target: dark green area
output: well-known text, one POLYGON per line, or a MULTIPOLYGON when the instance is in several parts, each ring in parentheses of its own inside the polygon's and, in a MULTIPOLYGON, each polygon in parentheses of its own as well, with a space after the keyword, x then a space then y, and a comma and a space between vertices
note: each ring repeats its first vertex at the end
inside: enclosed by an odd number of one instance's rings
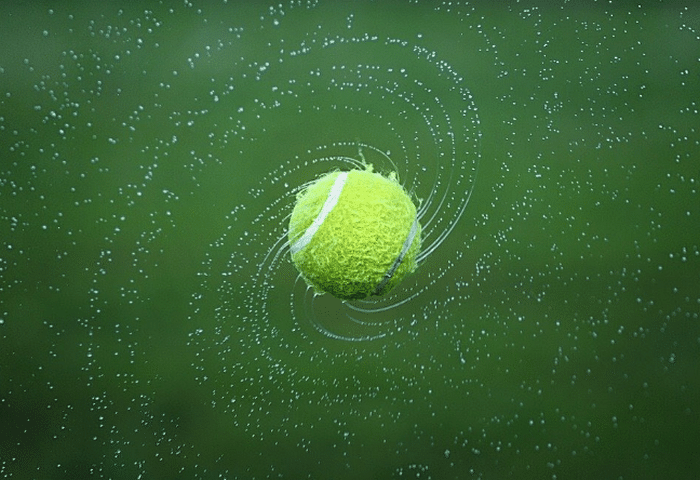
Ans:
MULTIPOLYGON (((228 1, 216 4, 6 3, 0 7, 0 474, 9 478, 446 478, 694 478, 699 473, 700 267, 699 10, 676 2, 545 5, 409 2, 322 2, 318 5, 228 1), (417 197, 429 198, 435 173, 449 168, 464 175, 480 154, 476 183, 463 182, 445 202, 445 213, 473 186, 472 198, 455 229, 414 276, 422 295, 374 317, 390 336, 367 343, 329 339, 310 327, 287 254, 276 257, 297 186, 314 179, 328 167, 317 154, 354 155, 356 140, 389 151, 417 197), (436 155, 456 131, 457 165, 436 155), (467 113, 459 88, 468 90, 478 111, 478 126, 467 113), (460 134, 481 135, 476 153, 460 134)), ((331 299, 322 297, 313 304, 328 330, 348 329, 331 299)))

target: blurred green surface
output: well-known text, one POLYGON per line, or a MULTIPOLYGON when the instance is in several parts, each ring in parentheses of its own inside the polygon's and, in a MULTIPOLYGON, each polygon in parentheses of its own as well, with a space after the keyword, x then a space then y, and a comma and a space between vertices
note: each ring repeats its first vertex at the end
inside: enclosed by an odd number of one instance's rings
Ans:
MULTIPOLYGON (((0 475, 4 478, 373 478, 694 478, 700 475, 700 386, 700 220, 699 181, 700 10, 677 3, 508 4, 496 7, 489 2, 339 2, 229 3, 2 3, 0 11, 0 475), (386 336, 374 341, 350 342, 328 338, 314 329, 309 319, 319 318, 330 331, 346 329, 331 298, 313 300, 315 318, 281 243, 295 188, 336 164, 318 158, 356 153, 355 141, 387 151, 418 197, 448 192, 440 215, 471 193, 469 204, 453 230, 405 288, 421 294, 373 317, 386 336), (445 171, 454 172, 454 183, 434 182, 445 171), (460 93, 469 92, 479 119, 460 93)), ((437 219, 425 230, 435 238, 448 224, 437 219)))

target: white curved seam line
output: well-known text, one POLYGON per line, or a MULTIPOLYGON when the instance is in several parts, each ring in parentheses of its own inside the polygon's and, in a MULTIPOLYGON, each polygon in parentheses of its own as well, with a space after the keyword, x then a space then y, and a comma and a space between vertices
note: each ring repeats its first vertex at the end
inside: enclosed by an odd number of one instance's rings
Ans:
POLYGON ((386 285, 389 282, 400 265, 412 244, 416 235, 418 228, 418 220, 416 216, 401 251, 396 259, 394 263, 384 276, 381 282, 377 286, 373 295, 378 295, 386 285))
POLYGON ((328 216, 337 204, 347 179, 348 172, 341 172, 336 179, 321 210, 314 221, 307 229, 303 235, 291 246, 291 254, 293 255, 297 253, 309 244, 328 216))

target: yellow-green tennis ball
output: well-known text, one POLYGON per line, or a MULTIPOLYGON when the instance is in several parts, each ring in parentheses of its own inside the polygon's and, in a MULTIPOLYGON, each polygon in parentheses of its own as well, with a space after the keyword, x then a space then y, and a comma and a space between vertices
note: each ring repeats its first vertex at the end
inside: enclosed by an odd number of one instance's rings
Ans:
POLYGON ((421 242, 421 228, 417 218, 416 208, 409 196, 393 175, 386 177, 368 170, 353 170, 349 172, 335 172, 324 175, 299 193, 290 221, 288 235, 292 260, 304 279, 319 293, 327 292, 340 299, 360 299, 375 295, 384 295, 397 285, 406 275, 414 271, 421 242))

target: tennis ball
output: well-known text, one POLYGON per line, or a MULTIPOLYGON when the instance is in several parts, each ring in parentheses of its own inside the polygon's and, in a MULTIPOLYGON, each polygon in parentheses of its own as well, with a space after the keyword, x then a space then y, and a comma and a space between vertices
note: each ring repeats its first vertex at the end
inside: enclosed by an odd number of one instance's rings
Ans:
POLYGON ((299 193, 290 219, 288 235, 292 260, 304 279, 318 293, 326 292, 344 300, 361 299, 374 295, 384 295, 392 289, 408 274, 414 271, 421 242, 421 228, 417 218, 415 206, 393 173, 388 178, 373 172, 370 165, 367 170, 337 171, 322 176, 299 193))

